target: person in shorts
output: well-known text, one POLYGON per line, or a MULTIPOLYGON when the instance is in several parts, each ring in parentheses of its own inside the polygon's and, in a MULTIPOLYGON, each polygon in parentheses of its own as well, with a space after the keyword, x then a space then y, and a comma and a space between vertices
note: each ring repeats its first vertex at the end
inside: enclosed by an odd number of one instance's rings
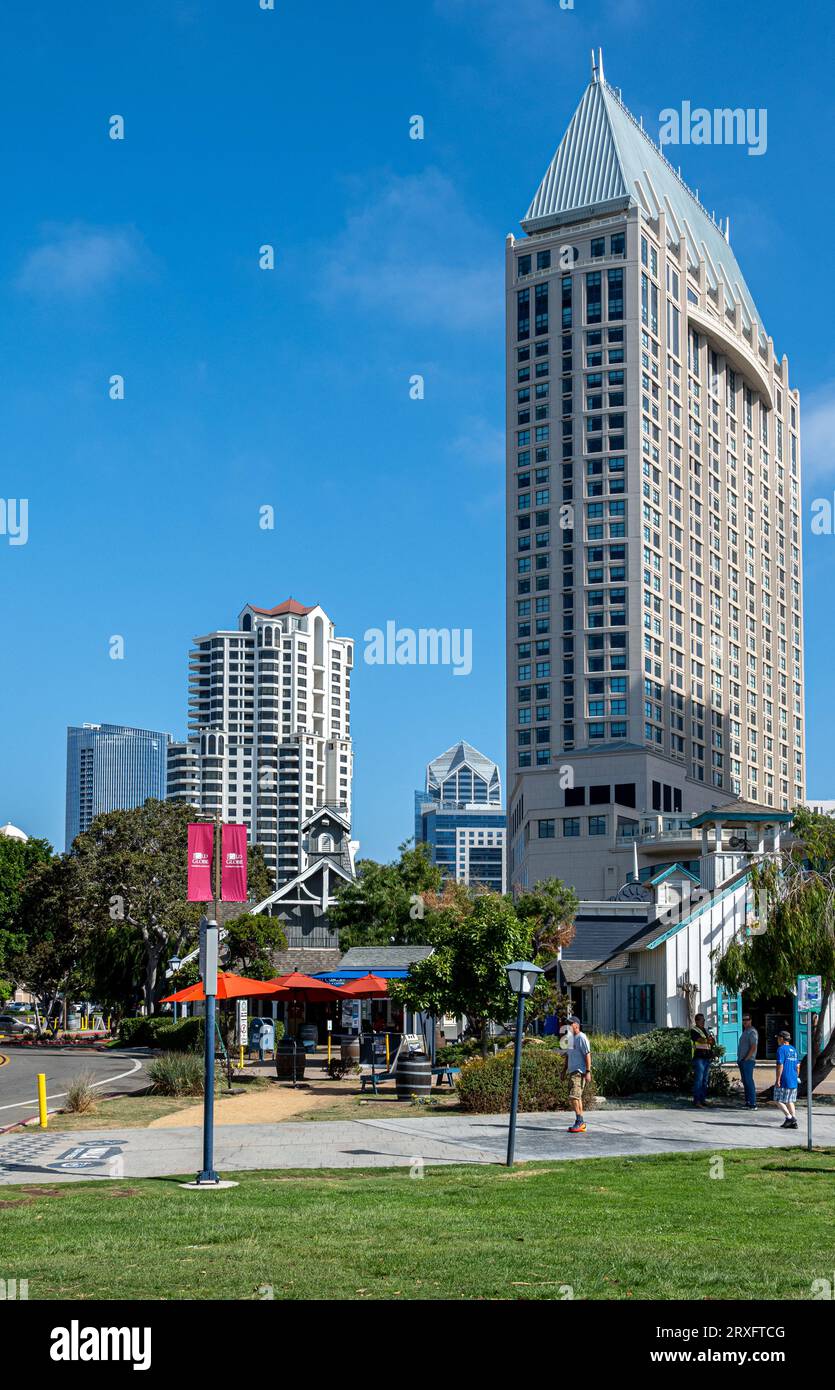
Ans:
POLYGON ((575 1114, 575 1119, 568 1132, 576 1134, 586 1132, 586 1125, 583 1112, 583 1091, 586 1083, 591 1077, 591 1057, 589 1040, 581 1028, 580 1018, 571 1015, 568 1020, 570 1031, 569 1040, 570 1044, 567 1054, 567 1069, 570 1086, 569 1093, 570 1102, 575 1114))
POLYGON ((791 1044, 791 1033, 787 1030, 782 1030, 778 1035, 779 1044, 776 1056, 776 1071, 773 1098, 785 1116, 782 1128, 794 1129, 798 1128, 795 1110, 795 1104, 797 1096, 799 1058, 796 1050, 791 1044))

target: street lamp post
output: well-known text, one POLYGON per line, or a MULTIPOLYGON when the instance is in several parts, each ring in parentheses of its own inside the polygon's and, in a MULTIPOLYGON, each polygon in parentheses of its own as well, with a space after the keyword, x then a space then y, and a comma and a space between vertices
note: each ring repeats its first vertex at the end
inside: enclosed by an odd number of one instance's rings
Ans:
MULTIPOLYGON (((169 960, 169 971, 171 975, 176 974, 180 967, 181 963, 181 958, 176 954, 169 960)), ((177 1022, 177 1005, 176 1000, 172 1003, 173 1021, 177 1022)))
POLYGON ((205 1064, 204 1087, 203 1162, 203 1167, 196 1180, 198 1185, 216 1185, 220 1180, 213 1166, 213 1133, 215 1022, 215 1004, 217 989, 218 925, 216 920, 208 921, 203 917, 200 924, 200 962, 205 1000, 205 1064))
POLYGON ((512 1166, 514 1157, 516 1125, 521 1067, 522 1036, 524 1029, 525 1001, 534 991, 539 976, 543 973, 542 969, 531 962, 515 961, 506 966, 510 989, 517 995, 518 1001, 512 1091, 509 1124, 507 1158, 507 1166, 512 1166))

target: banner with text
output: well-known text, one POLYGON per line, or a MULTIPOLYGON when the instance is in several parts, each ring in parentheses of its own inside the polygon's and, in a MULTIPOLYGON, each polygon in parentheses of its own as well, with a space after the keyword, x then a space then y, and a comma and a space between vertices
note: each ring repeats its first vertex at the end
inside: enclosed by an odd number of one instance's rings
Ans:
POLYGON ((221 895, 224 902, 245 902, 247 898, 247 827, 241 824, 223 824, 222 829, 222 864, 221 895))
POLYGON ((214 840, 214 828, 211 824, 196 823, 188 825, 188 902, 208 902, 213 898, 212 875, 214 840))

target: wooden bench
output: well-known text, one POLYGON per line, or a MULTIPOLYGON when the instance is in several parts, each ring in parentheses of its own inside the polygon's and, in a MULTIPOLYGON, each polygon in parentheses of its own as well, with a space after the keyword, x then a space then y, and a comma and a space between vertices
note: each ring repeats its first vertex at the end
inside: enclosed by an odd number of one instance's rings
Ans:
POLYGON ((378 1093, 378 1085, 383 1082, 396 1080, 395 1072, 393 1071, 372 1071, 361 1076, 361 1091, 364 1093, 368 1085, 370 1084, 375 1095, 378 1093))
POLYGON ((453 1077, 460 1073, 461 1067, 452 1065, 442 1066, 433 1067, 433 1075, 437 1076, 436 1087, 442 1086, 445 1077, 450 1088, 454 1085, 453 1077))

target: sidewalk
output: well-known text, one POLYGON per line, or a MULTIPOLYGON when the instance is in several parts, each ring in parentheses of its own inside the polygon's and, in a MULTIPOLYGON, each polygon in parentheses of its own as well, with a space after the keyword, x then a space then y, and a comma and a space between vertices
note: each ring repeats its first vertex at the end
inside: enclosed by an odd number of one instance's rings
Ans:
MULTIPOLYGON (((215 1131, 215 1167, 223 1175, 257 1169, 401 1167, 414 1164, 503 1163, 507 1139, 507 1116, 404 1116, 400 1118, 220 1127, 215 1131)), ((606 1107, 589 1115, 586 1135, 568 1135, 569 1114, 520 1114, 517 1130, 517 1160, 569 1159, 768 1147, 793 1148, 805 1146, 805 1109, 798 1110, 799 1131, 781 1130, 779 1112, 770 1107, 753 1115, 739 1109, 679 1110, 617 1110, 606 1107)), ((0 1185, 38 1181, 194 1175, 201 1165, 201 1130, 197 1126, 182 1128, 13 1134, 0 1137, 0 1185)), ((814 1113, 815 1147, 835 1146, 835 1115, 829 1105, 814 1113)))

